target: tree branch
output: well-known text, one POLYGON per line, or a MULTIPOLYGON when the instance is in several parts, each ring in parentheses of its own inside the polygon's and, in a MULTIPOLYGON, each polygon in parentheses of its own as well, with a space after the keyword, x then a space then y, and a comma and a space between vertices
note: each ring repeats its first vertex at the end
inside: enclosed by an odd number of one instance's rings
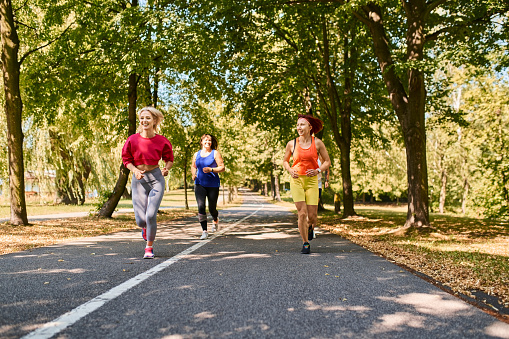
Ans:
POLYGON ((290 35, 284 30, 280 27, 274 22, 272 21, 268 21, 268 23, 272 25, 276 30, 276 31, 280 37, 284 39, 290 46, 294 48, 295 51, 298 51, 298 47, 289 37, 290 35))
POLYGON ((33 49, 24 54, 21 58, 19 62, 19 65, 21 65, 26 58, 33 53, 48 46, 56 41, 66 34, 65 33, 71 28, 71 26, 76 22, 73 22, 58 36, 54 39, 43 45, 33 49))
POLYGON ((35 31, 36 29, 33 27, 27 25, 20 21, 14 20, 15 23, 19 25, 23 26, 27 28, 35 31))
POLYGON ((13 12, 16 12, 22 8, 26 6, 29 0, 26 0, 21 6, 15 9, 13 9, 13 12))
POLYGON ((487 16, 478 18, 474 20, 457 25, 449 26, 450 27, 445 27, 431 34, 426 35, 425 38, 425 43, 429 41, 433 41, 438 39, 440 35, 448 33, 454 33, 460 30, 488 20, 490 17, 489 15, 487 16))
MULTIPOLYGON (((431 34, 425 35, 425 42, 437 40, 441 34, 458 32, 458 30, 470 27, 480 23, 488 22, 493 16, 500 14, 506 14, 509 10, 509 6, 505 5, 497 9, 493 9, 489 12, 479 18, 475 18, 469 21, 464 22, 460 24, 447 27, 445 27, 431 34)), ((439 5, 444 3, 449 0, 436 0, 429 4, 436 5, 435 8, 439 5)))
POLYGON ((435 9, 441 5, 445 3, 450 0, 432 0, 428 2, 426 8, 426 16, 428 15, 435 9))

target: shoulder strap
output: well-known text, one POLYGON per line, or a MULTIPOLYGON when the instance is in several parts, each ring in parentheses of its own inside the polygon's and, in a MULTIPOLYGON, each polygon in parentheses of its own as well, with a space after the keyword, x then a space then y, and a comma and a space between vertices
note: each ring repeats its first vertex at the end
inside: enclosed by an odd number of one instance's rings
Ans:
POLYGON ((296 144, 297 137, 296 139, 295 137, 294 141, 292 153, 293 154, 295 150, 296 144))

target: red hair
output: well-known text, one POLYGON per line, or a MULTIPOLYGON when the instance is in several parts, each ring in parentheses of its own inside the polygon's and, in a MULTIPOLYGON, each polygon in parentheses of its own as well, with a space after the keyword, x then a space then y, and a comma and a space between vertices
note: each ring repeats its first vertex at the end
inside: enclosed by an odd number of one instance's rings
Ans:
POLYGON ((310 115, 299 114, 298 117, 298 119, 302 119, 300 118, 307 120, 311 126, 311 134, 315 134, 319 132, 323 129, 323 123, 321 120, 310 115))

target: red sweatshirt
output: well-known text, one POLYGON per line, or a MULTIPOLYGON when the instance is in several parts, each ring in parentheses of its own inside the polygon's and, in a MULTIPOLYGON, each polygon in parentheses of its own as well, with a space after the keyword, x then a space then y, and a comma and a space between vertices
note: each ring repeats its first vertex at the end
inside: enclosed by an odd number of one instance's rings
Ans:
POLYGON ((169 161, 174 162, 174 157, 170 141, 165 137, 161 135, 156 135, 151 138, 144 138, 138 133, 137 133, 128 137, 128 138, 122 149, 122 160, 125 167, 130 163, 136 166, 143 164, 150 165, 158 165, 160 159, 162 158, 165 163, 169 161))

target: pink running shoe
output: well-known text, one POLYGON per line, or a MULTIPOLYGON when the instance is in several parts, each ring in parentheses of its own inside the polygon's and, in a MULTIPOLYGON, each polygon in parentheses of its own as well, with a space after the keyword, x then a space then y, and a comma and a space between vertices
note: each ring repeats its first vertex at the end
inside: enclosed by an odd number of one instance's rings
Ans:
POLYGON ((153 259, 155 256, 153 252, 153 248, 152 247, 149 247, 145 248, 145 253, 143 258, 146 259, 153 259))
POLYGON ((146 227, 143 227, 142 230, 142 237, 146 242, 147 240, 146 231, 146 227))

